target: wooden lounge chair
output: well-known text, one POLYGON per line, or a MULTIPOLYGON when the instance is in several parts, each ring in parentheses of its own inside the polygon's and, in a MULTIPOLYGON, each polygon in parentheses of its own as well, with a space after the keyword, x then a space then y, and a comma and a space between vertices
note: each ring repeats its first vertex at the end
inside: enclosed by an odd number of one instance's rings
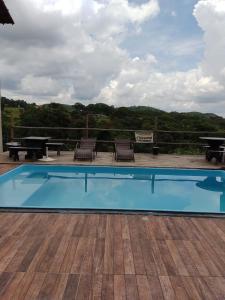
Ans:
POLYGON ((96 144, 96 138, 81 138, 80 143, 79 141, 80 147, 84 148, 89 147, 93 147, 95 150, 96 144))
POLYGON ((78 159, 85 160, 91 160, 91 161, 95 158, 96 148, 96 139, 94 139, 82 138, 80 142, 77 143, 74 154, 74 160, 78 159))
POLYGON ((94 149, 88 148, 77 148, 75 151, 74 156, 74 160, 78 159, 79 160, 90 160, 92 161, 95 157, 93 150, 94 149))
POLYGON ((125 161, 131 160, 135 161, 134 154, 134 152, 131 141, 128 139, 116 139, 115 142, 115 159, 116 161, 123 160, 127 160, 125 161))

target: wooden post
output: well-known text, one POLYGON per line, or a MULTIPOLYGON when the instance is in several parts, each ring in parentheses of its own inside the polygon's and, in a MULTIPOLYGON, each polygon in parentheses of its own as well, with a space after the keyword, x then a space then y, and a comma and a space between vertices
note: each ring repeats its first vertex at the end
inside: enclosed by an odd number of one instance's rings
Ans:
MULTIPOLYGON (((2 118, 1 107, 0 109, 0 153, 4 152, 3 151, 3 141, 2 126, 2 118)), ((0 108, 1 106, 1 99, 0 101, 0 108)))
POLYGON ((89 120, 89 116, 87 113, 86 118, 86 138, 88 138, 88 134, 89 120))
POLYGON ((158 117, 155 117, 154 124, 154 144, 158 145, 157 144, 158 140, 157 132, 158 134, 158 117))
POLYGON ((3 151, 3 142, 2 127, 2 118, 1 105, 1 101, 2 103, 1 98, 1 80, 0 82, 0 153, 4 152, 3 151))
POLYGON ((13 141, 14 137, 14 118, 12 113, 10 116, 10 141, 13 141))

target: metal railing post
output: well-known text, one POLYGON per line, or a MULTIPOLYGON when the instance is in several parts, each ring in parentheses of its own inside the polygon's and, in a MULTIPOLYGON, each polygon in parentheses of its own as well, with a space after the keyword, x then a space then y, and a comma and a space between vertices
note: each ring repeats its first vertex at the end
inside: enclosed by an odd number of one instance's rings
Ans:
POLYGON ((86 138, 88 138, 88 134, 89 120, 89 114, 87 114, 86 117, 86 138))
POLYGON ((2 113, 1 106, 2 102, 1 95, 1 79, 0 82, 0 153, 4 152, 3 151, 3 141, 2 126, 2 113))
POLYGON ((153 130, 154 134, 154 144, 158 145, 157 144, 158 140, 158 119, 159 118, 155 117, 154 124, 154 132, 153 130))
POLYGON ((10 140, 13 141, 14 137, 14 119, 12 113, 10 116, 10 140))
MULTIPOLYGON (((198 136, 203 135, 213 134, 211 135, 224 135, 224 131, 211 132, 207 131, 198 131, 182 130, 184 131, 178 130, 161 130, 158 126, 158 119, 156 118, 154 123, 154 127, 151 129, 154 133, 154 142, 155 146, 163 145, 167 146, 171 145, 172 146, 188 146, 199 147, 203 145, 202 142, 193 142, 190 138, 184 141, 180 141, 177 137, 175 141, 160 140, 159 136, 161 134, 165 134, 169 135, 178 134, 194 134, 198 136)), ((74 128, 67 127, 45 127, 25 126, 21 126, 13 125, 13 131, 10 137, 13 138, 21 138, 13 134, 17 134, 17 129, 36 130, 44 131, 49 130, 53 130, 72 131, 77 130, 82 131, 83 135, 89 137, 89 132, 97 131, 98 132, 106 131, 118 133, 123 133, 126 135, 131 134, 133 135, 137 130, 133 129, 105 128, 89 128, 88 119, 85 127, 79 127, 81 128, 73 127, 74 128)), ((67 142, 71 141, 76 142, 79 140, 69 139, 57 139, 57 138, 53 139, 61 142, 67 142)), ((98 140, 98 142, 112 144, 114 140, 98 140)))

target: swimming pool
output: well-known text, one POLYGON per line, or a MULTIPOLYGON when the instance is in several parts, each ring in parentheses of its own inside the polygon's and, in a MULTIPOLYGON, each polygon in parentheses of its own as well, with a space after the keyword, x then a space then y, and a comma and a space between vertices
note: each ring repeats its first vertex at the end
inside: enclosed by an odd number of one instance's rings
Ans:
POLYGON ((38 165, 23 165, 0 176, 0 208, 28 208, 51 209, 78 209, 142 211, 186 212, 203 213, 225 213, 225 172, 221 170, 210 170, 155 168, 104 167, 90 166, 60 166, 38 165))

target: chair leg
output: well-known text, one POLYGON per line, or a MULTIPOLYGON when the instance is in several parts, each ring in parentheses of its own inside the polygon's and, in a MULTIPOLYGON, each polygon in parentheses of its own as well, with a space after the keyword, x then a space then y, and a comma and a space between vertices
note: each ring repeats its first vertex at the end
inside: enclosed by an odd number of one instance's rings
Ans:
POLYGON ((13 153, 11 149, 9 151, 9 158, 12 158, 13 157, 13 153))
POLYGON ((32 160, 36 160, 37 158, 37 152, 36 151, 32 151, 32 160))
POLYGON ((19 156, 18 151, 14 151, 14 156, 13 154, 14 161, 19 161, 19 156))
POLYGON ((60 147, 58 147, 57 150, 57 156, 60 156, 60 147))

